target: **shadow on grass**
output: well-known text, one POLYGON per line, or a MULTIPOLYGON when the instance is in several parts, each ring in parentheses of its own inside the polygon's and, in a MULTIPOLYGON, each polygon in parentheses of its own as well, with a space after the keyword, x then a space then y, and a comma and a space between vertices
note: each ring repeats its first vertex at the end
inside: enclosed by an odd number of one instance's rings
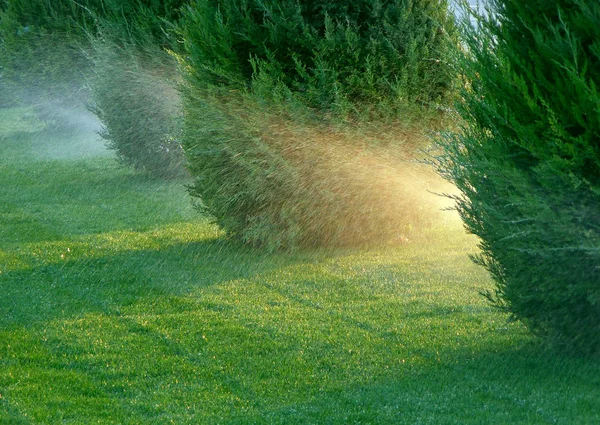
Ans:
POLYGON ((304 423, 351 424, 506 424, 594 424, 600 421, 600 399, 598 390, 600 383, 600 367, 595 359, 576 359, 562 357, 530 341, 506 348, 499 347, 491 352, 480 346, 467 350, 440 352, 441 359, 396 372, 393 379, 325 389, 309 402, 270 409, 256 418, 240 418, 239 423, 299 424, 304 423))
POLYGON ((119 314, 120 308, 153 298, 183 295, 198 288, 236 279, 244 279, 294 261, 291 256, 272 257, 226 240, 213 239, 188 243, 181 243, 155 249, 119 251, 112 255, 103 255, 41 265, 30 269, 2 272, 0 276, 0 327, 15 325, 31 325, 97 312, 108 314, 119 314))
POLYGON ((598 423, 600 368, 594 361, 561 358, 531 343, 531 338, 514 329, 505 330, 500 316, 466 318, 472 313, 444 310, 448 293, 440 294, 438 301, 413 306, 406 296, 426 286, 427 276, 408 287, 402 282, 392 285, 410 265, 394 270, 374 259, 376 267, 391 280, 384 286, 371 284, 378 272, 365 280, 361 273, 352 274, 355 265, 330 267, 327 259, 315 266, 308 256, 269 256, 218 238, 182 243, 160 244, 161 248, 118 252, 45 265, 0 276, 3 311, 8 305, 10 314, 0 316, 0 326, 26 327, 25 332, 10 332, 16 346, 7 351, 15 360, 6 367, 21 371, 20 378, 4 378, 13 387, 8 396, 24 405, 33 393, 51 397, 42 403, 31 403, 23 409, 41 416, 54 405, 77 396, 72 388, 84 387, 87 395, 68 409, 82 415, 79 423, 90 423, 106 416, 106 423, 151 423, 159 416, 177 423, 230 424, 496 424, 598 423), (398 297, 392 305, 382 303, 394 294, 398 297), (201 289, 227 282, 215 291, 201 289), (56 386, 54 391, 46 391, 45 383, 56 386))

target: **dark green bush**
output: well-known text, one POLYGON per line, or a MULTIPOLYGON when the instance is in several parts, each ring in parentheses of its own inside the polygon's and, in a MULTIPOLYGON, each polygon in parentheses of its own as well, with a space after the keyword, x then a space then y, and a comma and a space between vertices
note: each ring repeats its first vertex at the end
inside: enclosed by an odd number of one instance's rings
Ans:
POLYGON ((195 182, 191 192, 226 231, 246 241, 275 248, 348 245, 376 242, 396 236, 414 224, 406 199, 402 199, 399 181, 406 163, 398 160, 417 144, 413 136, 422 141, 420 130, 407 130, 415 121, 415 110, 446 100, 452 79, 447 62, 451 39, 445 1, 287 1, 198 0, 184 14, 182 31, 185 43, 184 147, 195 182), (397 138, 387 134, 389 128, 402 129, 397 138), (364 117, 381 117, 382 121, 365 122, 364 117), (396 120, 400 111, 408 112, 412 107, 399 124, 396 120))
POLYGON ((188 0, 135 0, 131 1, 109 0, 4 0, 4 5, 0 9, 2 25, 2 36, 10 37, 13 33, 38 33, 68 35, 72 38, 84 38, 85 34, 95 31, 97 22, 102 21, 126 27, 130 30, 142 29, 145 34, 150 34, 162 44, 170 38, 169 32, 164 29, 171 23, 177 22, 180 16, 180 9, 186 4, 188 0))
POLYGON ((367 105, 394 109, 395 104, 445 102, 453 80, 453 72, 448 65, 449 39, 448 32, 453 32, 445 0, 401 0, 365 1, 332 0, 326 1, 298 0, 196 0, 185 15, 184 32, 189 61, 200 84, 248 87, 258 72, 284 85, 310 106, 323 110, 344 111, 348 108, 363 108, 367 105))
POLYGON ((179 76, 176 60, 159 47, 149 43, 141 44, 138 39, 127 42, 120 36, 117 40, 105 33, 92 42, 93 50, 92 58, 93 72, 89 78, 91 89, 91 108, 103 124, 104 130, 101 134, 107 141, 108 147, 114 150, 123 162, 157 177, 176 177, 185 175, 184 158, 180 143, 182 122, 180 95, 176 88, 179 76))
POLYGON ((120 27, 129 34, 151 34, 156 44, 176 46, 175 40, 167 30, 168 22, 175 22, 179 17, 179 9, 186 0, 139 0, 126 2, 119 0, 5 0, 0 12, 0 60, 4 90, 9 86, 19 99, 35 103, 40 101, 40 97, 61 98, 73 97, 80 102, 84 78, 89 66, 85 52, 89 47, 89 35, 96 33, 98 22, 107 22, 120 27))
MULTIPOLYGON (((179 97, 175 89, 177 71, 175 62, 163 51, 165 47, 176 49, 177 44, 170 28, 179 18, 179 10, 186 0, 138 0, 125 2, 121 0, 8 0, 0 13, 0 62, 2 66, 3 98, 38 105, 56 104, 59 98, 62 108, 87 102, 89 94, 87 80, 93 91, 93 108, 103 122, 108 143, 125 162, 158 176, 175 176, 183 173, 183 158, 180 146, 179 97)), ((52 109, 45 108, 39 113, 53 121, 52 109)))
POLYGON ((61 19, 62 15, 75 16, 80 9, 74 2, 57 2, 55 9, 50 2, 38 0, 26 1, 9 0, 4 9, 0 11, 0 63, 2 67, 3 90, 11 94, 13 98, 30 103, 39 103, 41 97, 57 97, 70 98, 75 96, 82 83, 82 73, 85 67, 85 58, 78 44, 83 38, 76 22, 70 18, 61 19))
POLYGON ((261 246, 271 250, 323 246, 355 246, 399 242, 426 218, 422 210, 430 206, 423 203, 418 188, 424 189, 420 181, 426 177, 417 164, 411 163, 406 157, 425 138, 417 131, 407 133, 406 129, 338 126, 307 122, 246 97, 229 94, 226 98, 196 99, 195 108, 186 111, 186 117, 193 125, 188 124, 185 149, 191 173, 196 178, 190 193, 201 200, 201 208, 214 218, 229 234, 255 246, 261 246))
POLYGON ((468 81, 459 110, 466 123, 461 133, 450 135, 442 146, 447 154, 440 159, 441 171, 461 189, 463 195, 458 198, 458 208, 468 229, 481 238, 482 254, 475 259, 490 271, 496 282, 496 291, 487 296, 551 343, 565 349, 581 352, 599 352, 600 345, 600 113, 600 2, 577 0, 544 1, 495 0, 496 13, 489 19, 480 19, 479 30, 467 30, 467 52, 461 60, 468 81))

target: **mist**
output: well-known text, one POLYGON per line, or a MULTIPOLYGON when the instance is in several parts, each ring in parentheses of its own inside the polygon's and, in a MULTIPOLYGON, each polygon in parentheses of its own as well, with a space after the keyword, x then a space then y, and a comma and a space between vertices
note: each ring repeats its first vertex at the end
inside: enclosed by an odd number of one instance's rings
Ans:
POLYGON ((87 109, 83 101, 78 102, 57 98, 52 99, 38 99, 30 105, 20 107, 22 114, 15 118, 14 127, 19 129, 20 133, 29 133, 32 141, 30 148, 30 155, 39 160, 78 159, 85 159, 101 157, 115 157, 114 152, 107 149, 105 142, 99 134, 102 129, 102 124, 98 118, 87 109))

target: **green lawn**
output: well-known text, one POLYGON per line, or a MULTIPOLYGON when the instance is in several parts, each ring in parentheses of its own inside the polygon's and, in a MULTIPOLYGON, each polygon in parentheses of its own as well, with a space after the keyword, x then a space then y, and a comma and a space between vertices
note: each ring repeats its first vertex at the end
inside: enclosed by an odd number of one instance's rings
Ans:
POLYGON ((479 292, 493 285, 484 270, 473 265, 467 257, 477 248, 455 219, 405 244, 368 250, 269 255, 232 244, 193 209, 182 182, 158 183, 119 166, 94 135, 82 132, 59 133, 47 130, 26 110, 0 110, 0 424, 546 424, 600 424, 600 366, 597 360, 560 357, 541 348, 522 326, 489 307, 479 292))

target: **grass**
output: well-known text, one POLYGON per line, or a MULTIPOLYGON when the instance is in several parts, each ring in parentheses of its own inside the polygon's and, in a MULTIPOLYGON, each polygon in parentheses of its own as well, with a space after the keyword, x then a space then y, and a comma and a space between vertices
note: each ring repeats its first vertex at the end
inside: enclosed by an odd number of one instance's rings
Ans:
POLYGON ((212 224, 194 212, 182 182, 157 182, 118 166, 93 135, 76 131, 65 134, 49 131, 25 110, 0 110, 0 385, 0 424, 495 424, 600 424, 600 366, 595 359, 565 358, 544 350, 521 326, 487 305, 478 292, 493 285, 484 271, 470 263, 468 254, 476 251, 475 241, 452 219, 420 239, 374 250, 311 252, 269 255, 229 243, 212 224))

